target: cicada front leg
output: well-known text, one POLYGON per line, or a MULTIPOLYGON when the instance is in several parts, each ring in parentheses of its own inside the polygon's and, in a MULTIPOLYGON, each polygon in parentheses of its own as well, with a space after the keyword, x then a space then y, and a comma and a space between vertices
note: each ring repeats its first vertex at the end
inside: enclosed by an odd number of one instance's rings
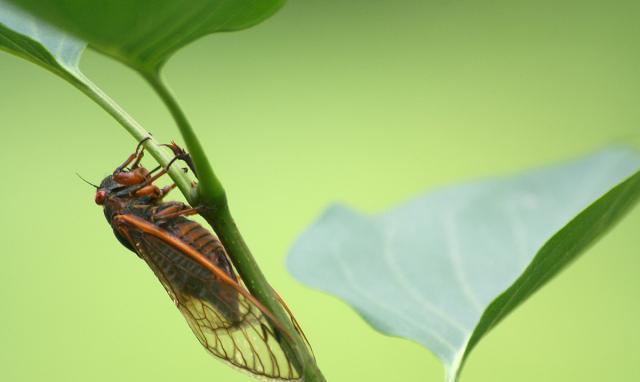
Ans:
POLYGON ((168 147, 174 153, 175 157, 185 162, 196 178, 197 178, 197 174, 195 168, 195 166, 189 153, 188 153, 181 147, 176 144, 174 140, 169 144, 162 144, 162 146, 168 147))
POLYGON ((172 183, 172 184, 166 186, 162 188, 161 189, 161 195, 159 198, 160 200, 164 198, 168 193, 177 187, 176 183, 172 183))
POLYGON ((114 170, 113 175, 115 175, 122 172, 129 164, 135 160, 134 164, 131 168, 137 168, 143 155, 144 149, 143 144, 152 137, 146 137, 140 141, 136 147, 135 151, 119 166, 114 170))
POLYGON ((122 192, 131 197, 151 196, 155 199, 159 200, 163 197, 175 187, 175 185, 168 186, 161 189, 154 185, 153 183, 168 172, 168 170, 175 161, 181 159, 178 157, 174 157, 167 165, 166 167, 161 167, 159 166, 150 171, 146 170, 144 167, 139 167, 129 171, 122 171, 113 175, 113 178, 119 183, 130 186, 122 192))

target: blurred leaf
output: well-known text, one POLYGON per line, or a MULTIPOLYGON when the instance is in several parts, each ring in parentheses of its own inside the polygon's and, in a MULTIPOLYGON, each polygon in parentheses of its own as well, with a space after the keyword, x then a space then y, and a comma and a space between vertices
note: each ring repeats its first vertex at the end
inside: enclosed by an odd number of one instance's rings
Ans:
POLYGON ((375 328, 384 333, 414 340, 431 350, 444 363, 447 381, 455 381, 467 355, 487 331, 562 269, 622 217, 640 197, 640 154, 622 149, 605 151, 567 164, 527 172, 515 176, 475 182, 436 191, 381 214, 370 216, 360 214, 341 206, 333 206, 297 240, 287 261, 293 275, 310 286, 329 292, 345 300, 375 328))
POLYGON ((140 71, 151 72, 157 71, 175 51, 200 37, 211 33, 244 29, 256 24, 270 16, 282 6, 285 0, 192 0, 188 1, 158 0, 152 2, 136 0, 112 0, 108 1, 94 0, 10 0, 38 16, 88 41, 92 47, 129 65, 140 71))
POLYGON ((49 25, 38 20, 4 0, 0 0, 0 49, 7 51, 37 64, 72 82, 83 82, 84 77, 78 68, 78 64, 86 43, 72 36, 66 34, 49 25))

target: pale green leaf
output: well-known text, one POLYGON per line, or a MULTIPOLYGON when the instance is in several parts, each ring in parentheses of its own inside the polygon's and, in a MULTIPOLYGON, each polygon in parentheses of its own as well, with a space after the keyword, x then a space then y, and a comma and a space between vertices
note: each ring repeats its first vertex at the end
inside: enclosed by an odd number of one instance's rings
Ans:
POLYGON ((73 82, 83 82, 83 76, 78 67, 79 60, 86 46, 84 42, 36 19, 32 16, 4 0, 0 0, 0 49, 4 50, 38 64, 66 79, 73 82))
POLYGON ((604 151, 567 164, 530 171, 514 176, 474 182, 435 191, 386 212, 375 215, 365 215, 341 206, 332 206, 295 242, 288 259, 289 269, 296 278, 311 286, 338 296, 349 304, 376 329, 387 334, 411 339, 430 349, 444 364, 448 381, 455 381, 465 359, 484 334, 603 234, 629 210, 640 197, 640 155, 633 151, 620 149, 604 151))
POLYGON ((91 47, 124 62, 140 71, 157 71, 175 51, 199 37, 216 32, 232 31, 247 28, 258 23, 271 15, 281 7, 285 0, 192 0, 188 1, 158 0, 152 2, 136 0, 112 0, 108 1, 94 0, 10 0, 38 16, 88 41, 91 47))
MULTIPOLYGON (((0 49, 35 63, 45 68, 61 77, 77 88, 97 103, 119 122, 138 142, 149 134, 127 113, 112 99, 82 73, 79 67, 79 61, 87 44, 81 40, 72 36, 18 8, 5 0, 0 0, 0 49)), ((191 197, 191 187, 190 180, 176 168, 171 168, 170 174, 187 197, 191 197)), ((144 144, 148 151, 162 164, 168 163, 169 159, 166 153, 152 140, 144 144)))

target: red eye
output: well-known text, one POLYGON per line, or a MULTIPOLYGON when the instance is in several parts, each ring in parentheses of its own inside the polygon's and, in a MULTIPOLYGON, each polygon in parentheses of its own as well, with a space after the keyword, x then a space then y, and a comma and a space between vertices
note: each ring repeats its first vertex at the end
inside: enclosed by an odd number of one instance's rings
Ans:
POLYGON ((101 205, 103 204, 106 197, 106 191, 104 190, 99 190, 96 192, 95 199, 96 204, 101 205))

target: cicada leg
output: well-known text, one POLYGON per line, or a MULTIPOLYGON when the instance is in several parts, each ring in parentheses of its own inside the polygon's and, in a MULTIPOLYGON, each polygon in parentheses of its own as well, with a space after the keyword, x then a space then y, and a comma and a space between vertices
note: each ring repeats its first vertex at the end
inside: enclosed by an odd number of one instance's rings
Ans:
POLYGON ((166 208, 159 212, 154 215, 154 220, 169 220, 181 216, 189 216, 199 214, 203 207, 190 208, 183 205, 175 205, 170 207, 166 208))
POLYGON ((151 196, 155 199, 158 199, 162 197, 162 190, 157 187, 157 186, 151 184, 141 188, 137 188, 133 193, 134 196, 139 197, 147 196, 151 196))
POLYGON ((161 199, 165 197, 168 193, 177 187, 176 183, 172 183, 172 184, 166 186, 161 189, 161 195, 159 199, 161 199))
POLYGON ((158 171, 158 172, 146 180, 141 185, 142 187, 151 184, 162 176, 168 173, 169 169, 174 162, 182 158, 176 156, 164 167, 158 167, 154 169, 150 172, 150 175, 155 172, 158 171))
POLYGON ((144 147, 142 147, 134 163, 130 166, 132 168, 130 169, 135 169, 139 167, 140 167, 141 160, 143 159, 144 155, 144 147))
POLYGON ((125 189, 128 195, 143 196, 154 195, 158 198, 160 198, 165 194, 171 190, 173 186, 165 190, 165 193, 153 184, 159 178, 167 173, 169 168, 175 161, 181 159, 178 157, 174 157, 164 168, 159 166, 147 173, 147 178, 141 182, 130 188, 125 189))
POLYGON ((133 167, 137 167, 141 159, 143 150, 143 144, 152 137, 146 137, 139 142, 133 154, 132 154, 119 166, 114 170, 113 175, 120 172, 133 161, 136 160, 136 161, 133 167))
POLYGON ((189 168, 197 179, 197 174, 195 168, 195 166, 189 153, 188 153, 181 147, 176 144, 174 140, 169 144, 162 144, 162 146, 168 147, 174 154, 178 158, 186 163, 189 168))
POLYGON ((132 194, 138 197, 145 196, 153 196, 156 200, 160 201, 172 190, 178 186, 174 183, 171 184, 161 188, 159 188, 153 184, 149 184, 141 188, 137 188, 132 194))

